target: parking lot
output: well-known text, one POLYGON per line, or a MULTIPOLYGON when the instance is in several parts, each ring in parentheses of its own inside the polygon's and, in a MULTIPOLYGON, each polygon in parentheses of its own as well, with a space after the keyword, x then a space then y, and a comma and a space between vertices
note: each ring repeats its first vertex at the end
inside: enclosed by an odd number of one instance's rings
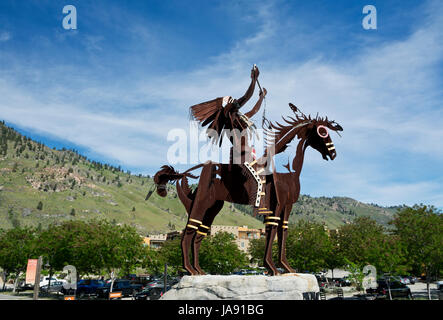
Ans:
MULTIPOLYGON (((427 287, 425 282, 417 282, 414 284, 408 284, 407 286, 411 289, 412 295, 414 299, 421 299, 428 300, 427 287)), ((343 293, 344 299, 353 299, 360 293, 352 287, 341 287, 343 293)), ((435 283, 430 284, 431 297, 436 300, 439 299, 439 294, 435 283)), ((331 290, 327 290, 326 297, 327 300, 333 299, 337 299, 337 294, 332 288, 331 290)))
MULTIPOLYGON (((28 290, 28 291, 21 292, 18 294, 12 294, 12 285, 7 283, 6 287, 7 291, 3 292, 0 292, 0 300, 28 300, 32 299, 32 291, 28 290)), ((408 286, 411 290, 414 299, 422 300, 421 299, 427 300, 428 298, 426 283, 421 281, 414 284, 409 284, 408 286)), ((349 300, 355 299, 359 292, 352 287, 340 287, 343 291, 343 295, 344 299, 349 300)), ((58 300, 63 299, 63 295, 58 295, 52 294, 49 296, 43 294, 38 298, 41 300, 58 300)), ((433 300, 439 299, 439 294, 437 288, 436 283, 431 283, 430 286, 431 296, 433 300)), ((337 298, 337 294, 333 288, 326 290, 326 299, 328 300, 337 298)), ((132 296, 121 297, 121 300, 133 300, 132 296)), ((82 299, 97 299, 94 297, 82 297, 82 299)))

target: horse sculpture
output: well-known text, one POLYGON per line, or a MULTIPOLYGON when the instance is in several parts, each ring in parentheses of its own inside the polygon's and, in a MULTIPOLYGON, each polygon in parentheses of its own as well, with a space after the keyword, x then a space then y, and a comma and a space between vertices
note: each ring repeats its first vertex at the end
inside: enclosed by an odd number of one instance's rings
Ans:
POLYGON ((157 194, 163 197, 167 194, 166 183, 176 181, 177 193, 188 214, 188 220, 182 236, 181 243, 183 266, 191 275, 201 275, 205 274, 199 265, 199 251, 202 240, 208 233, 216 215, 220 212, 225 201, 233 203, 252 205, 256 204, 257 192, 265 191, 267 195, 266 211, 258 211, 265 216, 266 242, 264 265, 268 270, 270 275, 278 275, 279 271, 272 260, 272 244, 277 233, 279 248, 279 265, 287 272, 295 272, 289 265, 285 253, 285 245, 287 236, 289 215, 293 205, 298 199, 300 192, 300 175, 306 148, 310 146, 319 152, 325 160, 336 158, 336 151, 328 131, 343 131, 342 127, 334 121, 317 117, 312 119, 301 112, 293 104, 289 104, 296 117, 283 118, 285 124, 268 122, 269 128, 265 130, 267 145, 264 154, 259 160, 252 163, 238 164, 224 164, 209 162, 195 166, 182 173, 175 171, 173 167, 164 165, 154 176, 154 181, 157 187, 157 194), (291 169, 289 163, 285 166, 289 172, 284 174, 276 172, 272 159, 274 155, 284 151, 295 138, 299 140, 291 169), (188 178, 199 178, 190 173, 198 168, 202 168, 197 188, 192 191, 188 184, 188 178), (263 172, 263 168, 271 164, 274 168, 272 174, 266 174, 263 180, 256 172, 263 172), (263 186, 259 191, 254 179, 248 179, 244 172, 254 175, 263 186), (192 265, 189 259, 189 248, 192 253, 192 265))

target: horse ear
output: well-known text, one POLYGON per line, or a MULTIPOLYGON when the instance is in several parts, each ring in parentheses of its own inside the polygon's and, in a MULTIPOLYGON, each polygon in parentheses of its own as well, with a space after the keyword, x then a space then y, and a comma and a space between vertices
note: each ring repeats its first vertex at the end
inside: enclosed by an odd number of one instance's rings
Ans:
POLYGON ((343 128, 337 123, 333 121, 332 124, 333 127, 335 131, 343 131, 343 128))
POLYGON ((295 104, 289 103, 289 105, 293 112, 296 113, 298 112, 298 108, 294 105, 295 104))

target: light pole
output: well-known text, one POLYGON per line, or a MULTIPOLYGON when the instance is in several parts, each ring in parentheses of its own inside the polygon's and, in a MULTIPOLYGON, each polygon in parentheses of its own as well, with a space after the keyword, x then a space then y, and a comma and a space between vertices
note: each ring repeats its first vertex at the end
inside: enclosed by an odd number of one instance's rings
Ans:
POLYGON ((388 274, 385 274, 385 281, 387 285, 389 295, 389 299, 392 300, 392 296, 391 292, 390 283, 391 282, 390 279, 390 273, 386 273, 388 274))
POLYGON ((49 294, 50 290, 51 278, 52 278, 51 271, 50 267, 51 267, 49 263, 49 261, 48 259, 45 265, 44 264, 45 269, 49 269, 49 276, 48 285, 48 289, 47 293, 49 294))
POLYGON ((166 293, 167 287, 167 265, 165 262, 164 275, 164 285, 163 294, 166 293))
POLYGON ((36 273, 35 276, 34 287, 33 300, 38 300, 39 291, 40 287, 40 275, 42 263, 42 256, 39 256, 37 263, 36 273))

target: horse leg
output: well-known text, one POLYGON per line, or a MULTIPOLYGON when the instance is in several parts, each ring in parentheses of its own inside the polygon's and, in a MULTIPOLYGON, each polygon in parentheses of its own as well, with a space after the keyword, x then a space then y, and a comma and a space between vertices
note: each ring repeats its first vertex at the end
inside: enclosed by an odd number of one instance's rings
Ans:
POLYGON ((183 233, 181 240, 182 260, 183 268, 187 271, 192 275, 198 275, 198 271, 193 268, 189 261, 189 247, 192 240, 195 234, 194 230, 187 227, 186 227, 183 233))
POLYGON ((290 267, 286 257, 286 243, 288 232, 288 221, 289 217, 292 207, 292 205, 287 205, 284 210, 283 219, 280 223, 278 230, 278 239, 279 253, 278 257, 279 261, 279 267, 281 267, 287 271, 289 273, 295 273, 294 269, 290 267))
POLYGON ((199 264, 199 252, 201 243, 204 238, 208 233, 213 222, 213 221, 222 208, 224 203, 224 201, 217 200, 214 205, 207 210, 203 219, 203 223, 199 226, 199 230, 197 231, 192 244, 193 261, 193 265, 194 269, 198 271, 200 275, 205 275, 205 272, 201 268, 199 264))
POLYGON ((210 183, 212 178, 211 171, 212 164, 210 163, 204 166, 203 166, 198 186, 196 197, 187 222, 181 241, 182 258, 183 266, 191 275, 198 275, 199 273, 191 264, 189 260, 189 249, 194 240, 197 231, 202 223, 203 218, 207 209, 213 205, 210 202, 210 197, 208 197, 210 183))
MULTIPOLYGON (((278 225, 278 220, 270 219, 268 217, 268 221, 265 223, 266 227, 266 242, 264 262, 264 267, 267 268, 271 276, 279 275, 280 274, 277 269, 272 259, 272 247, 275 237, 278 225)), ((278 203, 275 213, 275 217, 279 216, 281 212, 281 207, 278 203)))

